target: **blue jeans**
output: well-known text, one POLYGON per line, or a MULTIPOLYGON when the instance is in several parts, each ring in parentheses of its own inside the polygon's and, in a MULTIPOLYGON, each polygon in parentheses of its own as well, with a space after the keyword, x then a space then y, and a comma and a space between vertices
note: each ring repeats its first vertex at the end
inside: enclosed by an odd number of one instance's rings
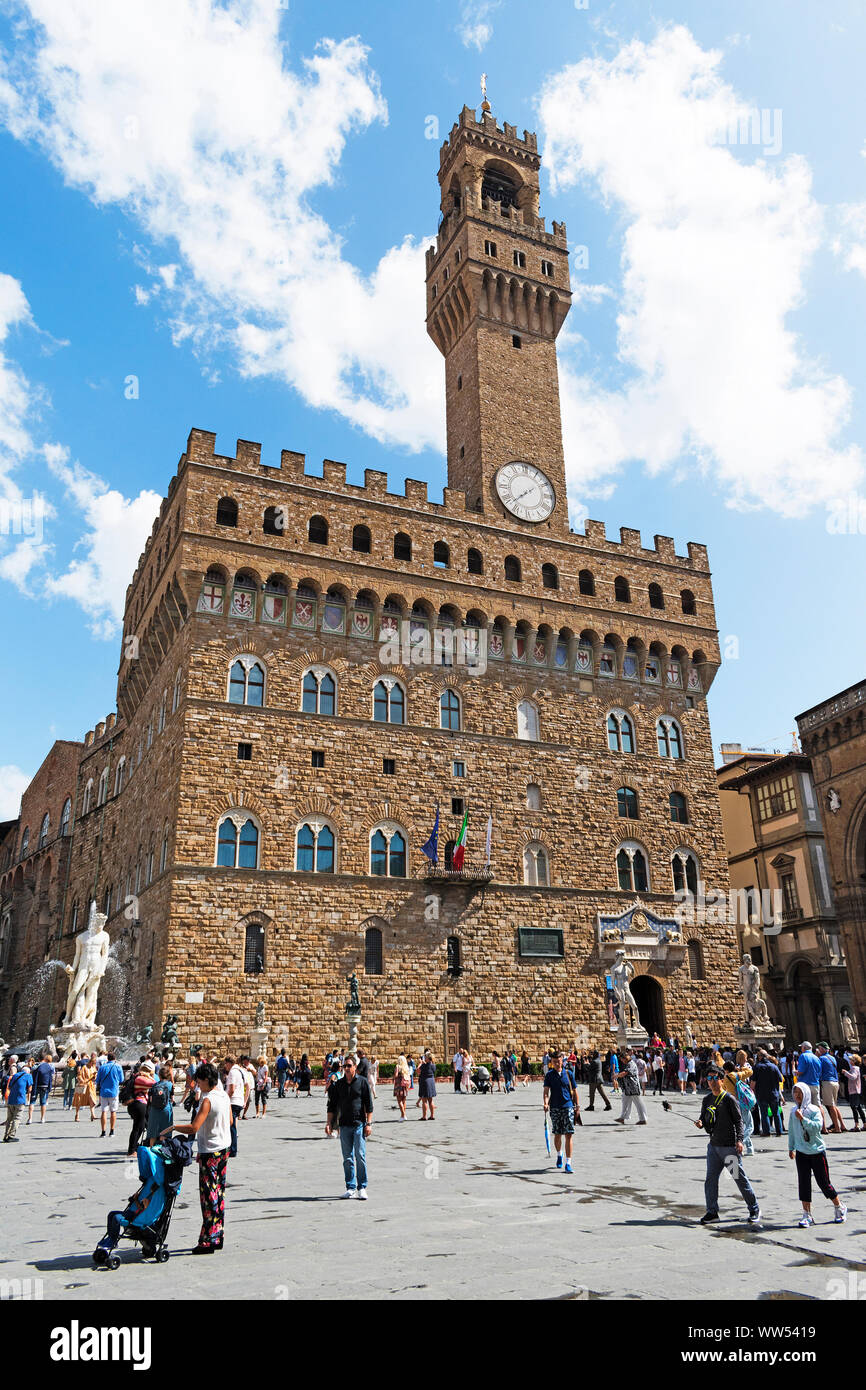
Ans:
POLYGON ((243 1110, 243 1106, 239 1106, 231 1105, 230 1142, 229 1157, 237 1157, 237 1145, 238 1141, 237 1128, 237 1118, 243 1110))
POLYGON ((754 1122, 752 1110, 741 1106, 740 1108, 744 1129, 743 1144, 744 1142, 744 1152, 747 1156, 753 1153, 752 1136, 754 1132, 754 1122))
POLYGON ((707 1157, 705 1189, 706 1212, 718 1213, 718 1188, 720 1175, 726 1166, 731 1174, 751 1214, 759 1209, 758 1200, 750 1184, 743 1168, 741 1159, 735 1150, 715 1146, 710 1142, 707 1147, 707 1157))
POLYGON ((350 1125, 345 1125, 340 1128, 340 1139, 346 1188, 353 1191, 356 1187, 363 1189, 367 1186, 366 1153, 366 1143, 363 1121, 350 1125), (356 1165, 357 1167, 357 1184, 356 1181, 356 1165))

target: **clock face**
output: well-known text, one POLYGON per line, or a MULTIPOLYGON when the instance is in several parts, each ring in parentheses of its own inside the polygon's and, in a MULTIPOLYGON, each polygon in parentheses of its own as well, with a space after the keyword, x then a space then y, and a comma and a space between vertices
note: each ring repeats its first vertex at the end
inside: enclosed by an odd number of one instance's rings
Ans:
POLYGON ((553 511, 556 499, 554 489, 550 481, 540 469, 526 462, 514 461, 505 465, 498 470, 495 481, 496 491, 504 506, 519 519, 530 522, 539 522, 547 519, 553 511))

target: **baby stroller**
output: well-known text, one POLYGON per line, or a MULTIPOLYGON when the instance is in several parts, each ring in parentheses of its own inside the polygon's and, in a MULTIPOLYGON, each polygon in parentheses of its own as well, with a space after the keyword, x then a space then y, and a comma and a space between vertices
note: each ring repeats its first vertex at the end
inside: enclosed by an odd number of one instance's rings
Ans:
POLYGON ((489 1069, 484 1066, 479 1066, 471 1076, 472 1085, 476 1093, 485 1094, 491 1092, 490 1074, 489 1069))
POLYGON ((170 1253, 165 1244, 174 1204, 181 1188, 183 1170, 192 1160, 192 1142, 186 1135, 171 1135, 167 1140, 153 1147, 140 1145, 137 1151, 138 1167, 142 1185, 130 1199, 126 1210, 109 1212, 106 1234, 96 1247, 92 1256, 94 1267, 118 1268, 121 1262, 114 1250, 124 1234, 141 1245, 143 1258, 155 1258, 158 1263, 167 1262, 170 1253))

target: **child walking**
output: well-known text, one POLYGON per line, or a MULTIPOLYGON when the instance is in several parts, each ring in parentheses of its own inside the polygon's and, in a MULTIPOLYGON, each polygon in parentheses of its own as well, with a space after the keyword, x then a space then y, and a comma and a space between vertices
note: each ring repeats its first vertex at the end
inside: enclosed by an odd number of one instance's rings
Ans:
POLYGON ((798 1082, 793 1087, 793 1104, 788 1123, 789 1157, 796 1160, 799 1194, 803 1209, 803 1214, 798 1224, 804 1228, 815 1224, 811 1212, 811 1181, 813 1174, 820 1190, 832 1202, 835 1209, 834 1218, 836 1223, 845 1222, 848 1209, 843 1205, 830 1181, 825 1145, 821 1135, 823 1121, 820 1108, 812 1103, 811 1088, 806 1083, 798 1082))

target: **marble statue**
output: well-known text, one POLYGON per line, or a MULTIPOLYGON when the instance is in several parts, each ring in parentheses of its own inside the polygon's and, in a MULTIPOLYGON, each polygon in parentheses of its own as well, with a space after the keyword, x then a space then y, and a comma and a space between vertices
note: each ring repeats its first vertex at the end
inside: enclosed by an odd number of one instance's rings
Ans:
POLYGON ((615 955, 611 973, 612 986, 617 1003, 620 1028, 624 1030, 628 1027, 628 1018, 627 1009, 632 1009, 635 1018, 639 1021, 639 1009, 630 988, 630 983, 635 974, 634 966, 629 962, 623 949, 618 949, 615 955))
POLYGON ((684 1026, 685 1039, 687 1048, 693 1050, 696 1045, 690 1022, 687 1020, 684 1026))
POLYGON ((753 962, 749 953, 743 953, 743 960, 738 972, 744 1003, 744 1025, 746 1029, 768 1025, 767 1005, 761 994, 760 972, 753 962))
POLYGON ((857 1044, 858 1040, 856 1027, 849 1011, 846 1009, 842 1011, 841 1019, 843 1038, 846 1043, 857 1044))
POLYGON ((96 904, 92 901, 87 928, 76 937, 73 965, 64 967, 70 980, 63 1026, 68 1027, 95 1028, 97 996, 100 982, 106 971, 110 945, 109 935, 104 928, 108 917, 96 911, 96 904))
POLYGON ((259 1002, 256 1007, 255 1018, 255 1025, 256 1029, 262 1029, 264 1025, 265 1007, 263 1002, 259 1002))

